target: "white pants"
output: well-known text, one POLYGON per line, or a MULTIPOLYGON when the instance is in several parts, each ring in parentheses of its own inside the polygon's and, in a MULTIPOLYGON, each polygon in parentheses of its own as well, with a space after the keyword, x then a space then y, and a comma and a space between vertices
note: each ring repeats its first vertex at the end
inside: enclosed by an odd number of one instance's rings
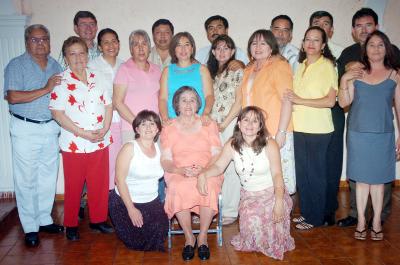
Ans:
POLYGON ((40 226, 48 225, 53 223, 51 213, 55 196, 59 162, 59 152, 58 137, 60 130, 58 125, 54 120, 45 124, 36 124, 11 117, 10 130, 12 145, 12 153, 14 180, 16 198, 19 216, 23 229, 25 233, 33 232, 37 232, 40 226))
MULTIPOLYGON (((224 172, 224 179, 222 187, 222 215, 225 217, 232 217, 237 218, 238 214, 238 210, 240 198, 240 192, 241 186, 239 177, 235 169, 234 163, 232 160, 224 172)), ((223 133, 220 133, 221 142, 224 144, 232 137, 233 133, 234 126, 236 125, 236 119, 234 119, 224 131, 223 133)))

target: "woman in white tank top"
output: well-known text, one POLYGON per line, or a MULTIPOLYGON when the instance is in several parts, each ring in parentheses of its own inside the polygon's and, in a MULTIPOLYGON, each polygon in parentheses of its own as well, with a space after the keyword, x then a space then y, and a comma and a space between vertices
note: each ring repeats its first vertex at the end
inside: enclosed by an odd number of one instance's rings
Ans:
POLYGON ((138 113, 133 122, 133 127, 135 135, 135 140, 129 142, 124 145, 118 155, 116 165, 116 188, 110 193, 109 204, 109 210, 111 219, 114 225, 117 236, 128 248, 145 251, 163 251, 168 228, 168 218, 164 211, 163 206, 158 197, 158 180, 163 176, 164 172, 160 163, 160 150, 156 142, 162 127, 161 122, 158 115, 152 111, 145 110, 138 113))
POLYGON ((275 140, 269 137, 265 124, 264 114, 258 107, 248 106, 240 112, 231 140, 226 143, 218 160, 205 171, 198 176, 198 189, 201 194, 207 194, 207 179, 211 177, 222 173, 230 161, 234 160, 235 168, 239 175, 242 187, 239 209, 239 215, 240 233, 232 238, 231 243, 236 250, 260 252, 270 257, 282 260, 285 252, 295 249, 294 240, 290 235, 290 214, 292 203, 283 181, 279 147, 275 140))

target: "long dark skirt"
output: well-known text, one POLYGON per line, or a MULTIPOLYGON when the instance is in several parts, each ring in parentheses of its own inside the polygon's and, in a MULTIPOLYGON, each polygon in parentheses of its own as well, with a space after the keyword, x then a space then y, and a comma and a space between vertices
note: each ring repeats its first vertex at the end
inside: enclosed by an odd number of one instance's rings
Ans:
POLYGON ((158 197, 152 201, 147 203, 134 203, 135 207, 142 213, 144 225, 140 228, 133 225, 123 201, 118 194, 114 190, 110 192, 109 199, 109 211, 111 219, 118 237, 128 248, 136 250, 147 251, 164 251, 164 243, 167 236, 168 228, 168 218, 158 197))

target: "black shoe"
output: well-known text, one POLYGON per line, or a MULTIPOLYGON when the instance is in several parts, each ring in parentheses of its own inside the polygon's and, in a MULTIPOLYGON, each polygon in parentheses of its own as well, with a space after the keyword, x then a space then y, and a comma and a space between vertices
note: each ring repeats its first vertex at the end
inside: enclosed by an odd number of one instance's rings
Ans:
POLYGON ((324 218, 324 224, 322 225, 327 226, 332 226, 336 223, 335 220, 335 215, 333 214, 329 214, 331 215, 326 215, 324 218))
POLYGON ((105 234, 108 233, 113 233, 114 231, 114 229, 110 225, 105 222, 100 222, 102 223, 90 223, 89 226, 92 230, 96 230, 100 232, 105 234))
POLYGON ((338 220, 337 225, 341 227, 345 227, 354 226, 357 224, 358 220, 358 219, 351 216, 346 216, 348 217, 338 220))
POLYGON ((79 220, 83 220, 85 215, 85 208, 84 207, 80 207, 78 215, 79 219, 79 220))
POLYGON ((38 232, 30 232, 25 234, 25 245, 28 247, 36 247, 38 246, 40 242, 38 234, 38 232))
POLYGON ((208 260, 210 257, 210 252, 209 247, 203 244, 204 245, 199 246, 198 249, 198 257, 202 260, 208 260))
POLYGON ((195 246, 187 245, 185 246, 182 251, 182 256, 183 260, 189 260, 193 259, 195 253, 195 249, 197 246, 197 238, 194 245, 195 246))
POLYGON ((42 226, 39 227, 39 232, 44 232, 52 234, 61 233, 64 231, 64 227, 60 225, 56 224, 53 223, 53 224, 42 226))
POLYGON ((67 239, 72 241, 76 241, 80 239, 80 236, 78 231, 78 227, 66 227, 66 237, 67 239))

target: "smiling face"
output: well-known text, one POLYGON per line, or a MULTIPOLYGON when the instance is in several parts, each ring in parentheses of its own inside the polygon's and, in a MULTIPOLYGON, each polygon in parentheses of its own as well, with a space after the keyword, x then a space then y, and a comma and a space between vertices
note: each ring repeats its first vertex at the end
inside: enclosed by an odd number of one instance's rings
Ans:
POLYGON ((264 60, 268 59, 271 55, 272 51, 271 47, 270 47, 262 35, 257 35, 253 40, 251 43, 250 50, 251 55, 256 61, 259 60, 264 60))
POLYGON ((219 41, 217 44, 216 48, 212 50, 212 52, 219 64, 219 65, 223 65, 228 62, 235 52, 235 50, 228 47, 228 46, 225 41, 219 41))
POLYGON ((67 64, 70 68, 72 72, 79 72, 85 69, 86 69, 88 61, 88 56, 86 47, 84 47, 79 43, 75 43, 66 49, 65 58, 65 60, 67 64))
POLYGON ((162 50, 167 50, 169 47, 173 35, 169 25, 165 25, 161 24, 154 29, 153 36, 153 40, 155 44, 156 47, 162 50))
POLYGON ((261 128, 261 123, 259 119, 259 118, 254 111, 248 111, 240 121, 238 121, 238 125, 241 132, 244 137, 256 137, 261 128))
POLYGON ((87 43, 92 43, 96 36, 97 30, 98 30, 97 23, 95 20, 89 17, 85 17, 87 18, 79 18, 77 25, 74 25, 74 30, 77 35, 83 39, 87 43))
POLYGON ((353 36, 358 43, 364 44, 369 34, 378 29, 378 25, 374 21, 373 17, 369 16, 365 16, 359 18, 355 20, 354 27, 352 28, 352 32, 353 36))
POLYGON ((148 140, 153 140, 156 136, 159 131, 157 124, 152 118, 148 118, 150 119, 144 120, 135 128, 135 133, 139 135, 139 139, 140 138, 148 140))
POLYGON ((106 33, 102 36, 101 41, 99 44, 99 49, 103 54, 106 57, 117 57, 120 49, 120 44, 115 34, 111 33, 106 33))
POLYGON ((196 114, 198 109, 198 105, 197 96, 194 91, 184 91, 180 96, 178 102, 178 106, 179 116, 192 116, 196 114))
POLYGON ((223 20, 218 19, 216 20, 211 21, 207 27, 207 37, 211 44, 219 35, 224 35, 222 34, 228 35, 228 30, 224 25, 222 21, 223 20))
POLYGON ((178 61, 185 60, 190 60, 191 56, 193 52, 193 47, 189 39, 185 37, 181 37, 179 40, 175 49, 175 53, 178 60, 178 61))
POLYGON ((323 43, 323 39, 321 31, 316 29, 312 29, 307 32, 303 41, 303 48, 307 56, 320 56, 322 53, 323 48, 325 47, 325 43, 323 43))
POLYGON ((144 62, 148 59, 150 51, 149 42, 148 44, 144 36, 137 34, 132 37, 130 48, 131 54, 135 62, 144 62))

